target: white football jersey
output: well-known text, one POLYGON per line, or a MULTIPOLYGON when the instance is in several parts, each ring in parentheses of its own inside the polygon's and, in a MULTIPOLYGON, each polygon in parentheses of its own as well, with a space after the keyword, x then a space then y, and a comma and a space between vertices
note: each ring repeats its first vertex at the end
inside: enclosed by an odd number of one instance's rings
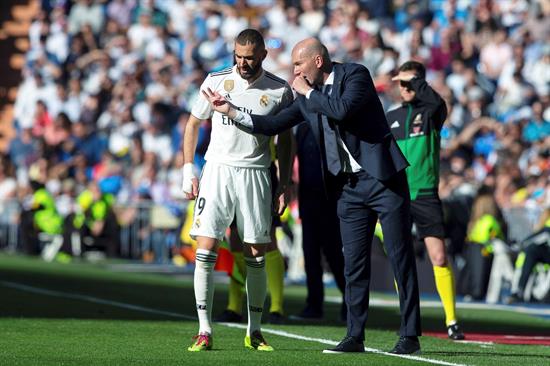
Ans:
MULTIPOLYGON (((237 127, 235 122, 226 116, 214 111, 209 102, 201 93, 191 111, 192 115, 202 120, 212 118, 212 124, 211 139, 205 156, 205 160, 240 167, 263 168, 270 167, 271 159, 269 144, 270 140, 269 136, 251 134, 243 131, 237 127)), ((261 75, 251 84, 240 76, 235 65, 231 68, 209 74, 201 86, 201 90, 211 89, 226 97, 228 101, 241 110, 251 114, 263 115, 274 114, 293 102, 293 94, 291 88, 287 82, 267 71, 263 70, 261 75)))

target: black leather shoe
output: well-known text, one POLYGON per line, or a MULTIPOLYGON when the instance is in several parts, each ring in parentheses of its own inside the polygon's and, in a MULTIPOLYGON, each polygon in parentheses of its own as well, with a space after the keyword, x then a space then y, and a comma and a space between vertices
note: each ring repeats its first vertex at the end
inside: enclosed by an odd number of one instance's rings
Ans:
POLYGON ((359 342, 354 338, 350 336, 346 336, 337 346, 331 349, 327 349, 323 350, 323 353, 327 353, 338 354, 343 353, 360 352, 364 352, 364 346, 363 342, 359 342))
POLYGON ((416 354, 420 353, 420 344, 417 336, 400 336, 394 348, 388 352, 395 354, 416 354))
POLYGON ((456 324, 451 325, 447 328, 448 332, 448 337, 453 340, 464 340, 465 338, 465 336, 461 329, 459 325, 455 323, 456 324))

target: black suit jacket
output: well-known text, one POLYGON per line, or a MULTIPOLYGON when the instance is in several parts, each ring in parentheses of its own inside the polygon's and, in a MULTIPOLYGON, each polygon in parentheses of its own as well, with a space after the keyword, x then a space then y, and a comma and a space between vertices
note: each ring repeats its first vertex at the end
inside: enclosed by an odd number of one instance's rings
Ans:
POLYGON ((363 65, 348 63, 342 64, 334 63, 334 80, 331 95, 326 95, 319 91, 315 90, 311 93, 309 100, 300 94, 292 104, 275 115, 268 116, 252 115, 253 127, 252 133, 258 133, 268 135, 275 135, 305 120, 310 123, 315 138, 319 144, 321 133, 318 121, 322 113, 338 126, 341 137, 353 157, 368 174, 379 180, 387 180, 400 171, 406 168, 408 164, 391 133, 386 120, 384 111, 375 89, 369 72, 363 65))

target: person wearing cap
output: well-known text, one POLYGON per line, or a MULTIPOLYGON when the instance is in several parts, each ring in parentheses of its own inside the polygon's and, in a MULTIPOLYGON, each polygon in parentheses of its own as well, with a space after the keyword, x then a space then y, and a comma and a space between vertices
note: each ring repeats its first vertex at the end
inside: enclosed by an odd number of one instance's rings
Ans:
POLYGON ((455 286, 452 268, 448 260, 444 240, 445 235, 442 205, 438 194, 440 150, 440 132, 447 115, 447 109, 444 101, 439 94, 432 89, 425 80, 425 66, 417 61, 408 61, 400 66, 399 73, 391 80, 398 81, 401 98, 403 102, 399 107, 387 112, 387 120, 393 135, 410 165, 406 170, 411 200, 411 218, 415 225, 418 238, 425 243, 434 272, 436 287, 443 304, 449 338, 457 341, 465 338, 457 322, 455 303, 455 286))

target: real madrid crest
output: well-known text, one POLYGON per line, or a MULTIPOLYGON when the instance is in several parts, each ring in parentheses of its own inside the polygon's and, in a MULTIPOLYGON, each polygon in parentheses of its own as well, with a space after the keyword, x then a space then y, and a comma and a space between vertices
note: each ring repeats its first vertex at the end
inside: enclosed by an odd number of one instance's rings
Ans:
POLYGON ((266 95, 262 95, 260 98, 259 102, 261 106, 266 107, 268 106, 268 96, 266 95))
POLYGON ((194 225, 196 228, 200 228, 201 224, 200 218, 196 218, 194 225))
POLYGON ((234 80, 229 80, 231 79, 224 81, 224 90, 228 92, 231 92, 234 88, 234 80))

